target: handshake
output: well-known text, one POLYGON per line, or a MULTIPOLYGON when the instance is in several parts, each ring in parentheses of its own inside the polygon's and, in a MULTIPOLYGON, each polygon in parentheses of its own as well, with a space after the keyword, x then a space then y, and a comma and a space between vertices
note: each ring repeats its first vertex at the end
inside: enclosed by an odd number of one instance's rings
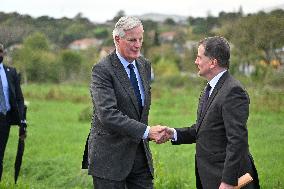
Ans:
POLYGON ((150 129, 148 137, 150 140, 156 142, 154 143, 161 144, 167 142, 169 140, 174 138, 174 129, 166 126, 156 125, 157 126, 152 126, 150 129))

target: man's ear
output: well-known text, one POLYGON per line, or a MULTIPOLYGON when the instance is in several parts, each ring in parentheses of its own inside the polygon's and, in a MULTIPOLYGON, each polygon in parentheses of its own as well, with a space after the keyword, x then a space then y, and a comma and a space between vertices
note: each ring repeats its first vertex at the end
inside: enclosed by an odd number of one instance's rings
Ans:
POLYGON ((211 59, 210 69, 211 68, 212 69, 217 67, 218 65, 217 59, 213 58, 215 59, 211 59))
POLYGON ((119 36, 115 36, 115 40, 117 44, 118 43, 120 39, 120 37, 119 36))

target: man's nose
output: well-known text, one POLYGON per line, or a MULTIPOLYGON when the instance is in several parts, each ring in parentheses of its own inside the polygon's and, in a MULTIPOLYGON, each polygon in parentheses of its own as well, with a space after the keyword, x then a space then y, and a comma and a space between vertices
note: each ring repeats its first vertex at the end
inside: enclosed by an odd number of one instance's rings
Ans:
POLYGON ((137 39, 134 43, 134 46, 137 47, 141 47, 142 46, 142 42, 138 40, 137 39))
POLYGON ((198 63, 197 58, 194 63, 196 64, 194 65, 198 65, 198 63))

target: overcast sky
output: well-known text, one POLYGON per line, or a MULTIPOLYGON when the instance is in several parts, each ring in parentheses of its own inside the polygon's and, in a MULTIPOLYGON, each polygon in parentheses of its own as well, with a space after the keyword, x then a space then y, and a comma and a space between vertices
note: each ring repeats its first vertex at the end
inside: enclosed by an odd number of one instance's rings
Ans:
POLYGON ((140 15, 146 13, 155 13, 170 14, 195 17, 200 16, 204 17, 209 13, 212 15, 217 16, 220 11, 230 12, 234 11, 238 11, 239 7, 242 6, 244 13, 254 13, 260 10, 271 7, 275 7, 282 4, 283 6, 283 0, 142 0, 138 1, 132 0, 42 0, 1 0, 0 12, 17 12, 21 14, 27 14, 36 17, 47 15, 56 18, 66 17, 73 18, 76 14, 81 13, 92 21, 101 22, 112 19, 116 15, 119 10, 124 10, 127 15, 140 15))

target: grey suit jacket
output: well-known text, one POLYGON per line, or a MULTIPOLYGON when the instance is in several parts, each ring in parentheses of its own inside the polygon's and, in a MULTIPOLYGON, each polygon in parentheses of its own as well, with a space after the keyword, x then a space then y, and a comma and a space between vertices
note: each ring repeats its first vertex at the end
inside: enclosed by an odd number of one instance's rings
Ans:
POLYGON ((137 100, 132 86, 126 72, 123 67, 115 52, 113 52, 93 67, 92 74, 92 80, 90 89, 94 108, 92 123, 88 145, 89 174, 97 177, 119 181, 125 179, 130 172, 134 162, 137 147, 142 140, 148 162, 150 172, 154 175, 153 170, 151 153, 149 147, 148 140, 143 140, 142 137, 146 129, 148 122, 148 117, 151 100, 150 83, 151 67, 148 61, 142 57, 139 57, 136 62, 142 81, 144 88, 145 97, 144 106, 142 112, 140 113, 137 100))
POLYGON ((237 185, 237 178, 249 171, 254 176, 257 183, 258 183, 257 173, 251 156, 249 152, 248 141, 248 134, 246 125, 249 114, 249 97, 247 93, 238 81, 233 78, 228 72, 225 72, 218 82, 210 96, 204 113, 201 114, 202 97, 200 100, 197 115, 197 121, 192 127, 177 129, 177 141, 172 144, 196 143, 196 168, 198 171, 196 176, 200 179, 203 189, 211 189, 218 188, 222 181, 228 184, 237 185))

